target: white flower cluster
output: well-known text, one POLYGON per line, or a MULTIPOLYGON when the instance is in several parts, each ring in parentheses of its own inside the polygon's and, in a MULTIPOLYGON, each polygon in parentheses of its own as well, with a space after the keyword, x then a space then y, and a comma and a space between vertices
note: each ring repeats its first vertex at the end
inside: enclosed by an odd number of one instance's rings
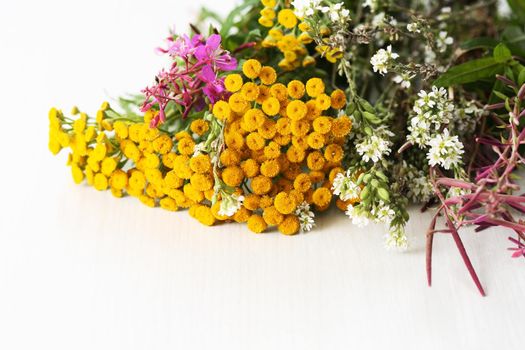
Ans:
POLYGON ((359 198, 361 190, 360 186, 357 185, 352 179, 352 175, 349 169, 346 173, 338 173, 333 181, 332 190, 335 195, 339 196, 342 201, 347 201, 347 200, 359 198))
POLYGON ((319 5, 321 1, 322 0, 293 0, 291 3, 294 9, 294 12, 298 17, 302 18, 309 17, 313 16, 319 5))
POLYGON ((402 225, 396 225, 391 227, 389 231, 385 236, 385 243, 386 247, 390 249, 394 248, 395 249, 406 250, 408 247, 408 240, 405 234, 404 229, 402 225))
POLYGON ((372 66, 374 72, 378 72, 383 75, 388 73, 388 69, 393 61, 400 56, 396 53, 392 52, 392 48, 390 44, 385 51, 385 49, 380 49, 371 57, 370 62, 372 66))
POLYGON ((358 206, 357 207, 351 204, 347 206, 346 215, 352 220, 352 224, 362 228, 368 225, 371 220, 376 223, 383 223, 389 230, 385 237, 385 243, 388 248, 406 249, 408 245, 407 238, 405 234, 403 225, 396 224, 392 225, 392 222, 395 217, 395 211, 382 201, 380 201, 368 214, 358 206))
POLYGON ((461 156, 464 152, 463 145, 459 140, 457 136, 450 136, 448 129, 444 129, 442 134, 437 134, 428 142, 429 150, 427 154, 427 158, 431 166, 439 165, 448 170, 449 169, 457 165, 461 162, 461 156))
POLYGON ((408 140, 421 147, 425 146, 432 137, 440 128, 442 124, 448 124, 451 119, 455 106, 447 97, 446 89, 433 86, 432 91, 428 93, 422 89, 418 94, 419 98, 415 102, 413 109, 415 116, 410 120, 408 140))
POLYGON ((369 214, 365 212, 359 207, 349 204, 345 213, 352 221, 353 224, 359 227, 364 227, 368 225, 371 220, 376 223, 382 223, 388 226, 391 223, 395 216, 395 211, 388 205, 382 201, 379 201, 379 203, 373 207, 369 214))
POLYGON ((379 223, 383 223, 387 225, 390 225, 395 216, 395 213, 393 209, 392 209, 386 204, 382 201, 381 201, 371 210, 371 214, 374 219, 374 222, 379 223))
POLYGON ((302 232, 307 232, 311 230, 315 224, 314 217, 315 217, 314 213, 310 210, 310 205, 306 202, 304 202, 298 206, 295 212, 295 214, 298 218, 300 223, 300 227, 302 232))
POLYGON ((294 7, 294 12, 299 18, 312 17, 317 10, 323 13, 323 14, 327 14, 328 18, 334 23, 343 24, 350 20, 350 11, 344 7, 344 2, 334 3, 328 1, 314 0, 295 0, 290 3, 294 7), (325 6, 320 5, 324 4, 325 6))
POLYGON ((388 138, 395 135, 386 128, 378 128, 372 136, 362 136, 360 140, 355 144, 356 150, 365 162, 367 162, 371 160, 375 163, 382 159, 384 155, 388 155, 391 153, 391 149, 392 143, 388 138))
POLYGON ((234 215, 238 211, 242 205, 244 198, 242 195, 238 195, 234 193, 233 194, 229 194, 222 190, 221 197, 222 197, 219 209, 218 214, 222 216, 226 216, 230 217, 234 215))
POLYGON ((359 227, 364 227, 368 225, 370 220, 369 219, 367 215, 362 211, 357 209, 351 204, 349 204, 345 213, 352 221, 352 225, 353 224, 359 227))
POLYGON ((463 145, 459 140, 457 136, 450 135, 449 131, 446 127, 440 134, 441 126, 449 124, 452 119, 455 106, 452 101, 448 100, 446 89, 433 86, 432 91, 428 93, 422 90, 418 95, 419 99, 415 101, 413 109, 415 116, 411 119, 408 128, 410 133, 407 138, 411 142, 418 145, 422 148, 430 148, 426 156, 429 161, 429 165, 434 166, 439 165, 448 170, 461 162, 461 156, 464 152, 463 145))
POLYGON ((407 171, 405 178, 407 185, 408 191, 407 195, 410 200, 416 203, 424 203, 429 201, 433 193, 432 185, 427 175, 424 171, 413 166, 404 164, 407 171))
POLYGON ((453 133, 457 135, 464 135, 473 133, 475 130, 479 119, 485 112, 484 108, 480 108, 472 101, 463 101, 456 108, 454 115, 449 125, 449 130, 453 133))

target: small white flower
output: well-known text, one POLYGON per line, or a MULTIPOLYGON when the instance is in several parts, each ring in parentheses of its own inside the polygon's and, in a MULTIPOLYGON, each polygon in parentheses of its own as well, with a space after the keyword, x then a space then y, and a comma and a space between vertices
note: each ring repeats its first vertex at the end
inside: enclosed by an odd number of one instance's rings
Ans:
POLYGON ((352 179, 350 169, 345 173, 341 173, 337 174, 333 181, 332 190, 335 195, 339 196, 341 200, 346 201, 352 199, 360 198, 359 197, 361 190, 360 186, 357 185, 352 179))
POLYGON ((231 194, 226 194, 223 190, 222 197, 218 214, 222 216, 226 216, 230 217, 234 215, 240 208, 244 199, 243 195, 231 194))
POLYGON ((419 33, 422 31, 419 28, 419 27, 418 23, 411 23, 407 24, 407 30, 410 32, 415 33, 419 33))
POLYGON ((453 44, 454 40, 452 37, 448 36, 448 33, 445 31, 441 31, 436 39, 436 45, 440 52, 445 52, 448 46, 453 44))
POLYGON ((407 74, 402 74, 400 75, 396 75, 393 79, 394 82, 401 85, 401 87, 405 89, 409 89, 411 86, 411 79, 415 76, 411 76, 407 74))
POLYGON ((437 134, 427 143, 430 148, 427 154, 427 158, 429 161, 429 165, 434 166, 439 165, 448 170, 449 169, 458 165, 461 161, 461 156, 464 152, 464 146, 459 140, 457 136, 450 136, 448 129, 443 129, 443 135, 437 134))
POLYGON ((352 225, 353 224, 359 227, 364 227, 368 225, 369 223, 369 218, 362 214, 357 212, 355 208, 351 203, 350 206, 349 204, 345 213, 352 221, 352 225))
POLYGON ((341 3, 331 4, 328 6, 320 6, 316 8, 323 13, 328 14, 329 19, 334 23, 344 23, 350 19, 349 17, 350 11, 344 7, 344 3, 340 2, 341 3))
POLYGON ((405 178, 405 183, 406 181, 408 191, 407 195, 410 200, 417 203, 425 203, 429 201, 433 193, 433 188, 431 183, 428 177, 428 174, 412 165, 407 165, 404 161, 404 165, 407 171, 405 178))
POLYGON ((390 44, 385 51, 385 49, 379 49, 371 58, 370 63, 372 64, 374 72, 378 72, 383 75, 388 73, 388 69, 392 61, 398 58, 400 56, 396 53, 392 52, 392 48, 390 44))
POLYGON ((391 223, 395 216, 395 211, 382 201, 380 201, 378 205, 372 209, 371 213, 374 217, 375 221, 378 222, 384 223, 388 225, 391 223))
POLYGON ((422 149, 439 129, 442 125, 447 124, 453 119, 453 113, 455 109, 455 105, 448 99, 447 92, 444 88, 438 88, 433 86, 431 91, 427 93, 426 91, 422 90, 418 93, 418 98, 415 102, 413 108, 414 115, 410 121, 408 127, 409 133, 408 140, 419 145, 422 149))
POLYGON ((384 155, 388 155, 391 151, 390 147, 392 143, 390 141, 383 138, 377 135, 371 135, 373 136, 363 138, 363 140, 355 145, 356 150, 365 162, 367 162, 371 160, 375 163, 382 159, 384 155))
POLYGON ((310 231, 315 225, 314 217, 315 217, 314 213, 310 210, 310 205, 306 202, 304 202, 299 205, 295 211, 295 215, 298 217, 300 224, 301 231, 306 232, 310 231))
POLYGON ((392 249, 405 250, 408 248, 408 240, 405 234, 404 227, 401 225, 390 226, 389 232, 385 236, 385 245, 388 249, 392 249))
POLYGON ((425 55, 425 63, 434 63, 437 57, 436 53, 433 51, 431 47, 427 45, 426 47, 425 45, 424 57, 425 55))
POLYGON ((383 12, 381 12, 374 16, 371 23, 374 28, 382 28, 385 22, 385 18, 386 14, 383 12))
POLYGON ((294 13, 299 17, 301 18, 310 17, 314 15, 315 11, 318 6, 320 2, 320 0, 295 0, 291 2, 291 4, 294 9, 294 13))

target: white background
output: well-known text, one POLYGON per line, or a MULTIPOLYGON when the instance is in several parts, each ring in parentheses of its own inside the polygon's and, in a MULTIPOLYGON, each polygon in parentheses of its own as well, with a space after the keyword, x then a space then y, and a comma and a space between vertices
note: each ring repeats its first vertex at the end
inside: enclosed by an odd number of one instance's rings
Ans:
MULTIPOLYGON (((277 233, 253 235, 243 226, 230 224, 206 229, 183 212, 173 213, 146 207, 133 198, 119 200, 88 187, 73 185, 64 155, 53 157, 47 150, 47 111, 52 105, 68 110, 75 104, 89 112, 95 112, 101 101, 126 92, 136 92, 150 81, 165 61, 153 53, 174 22, 182 32, 203 1, 55 1, 4 1, 0 11, 0 98, 1 104, 0 167, 0 349, 364 349, 381 347, 411 349, 523 349, 525 270, 524 260, 509 258, 507 231, 465 232, 462 236, 489 297, 480 298, 450 237, 438 236, 435 243, 434 287, 426 287, 424 259, 424 234, 429 216, 415 213, 408 229, 412 246, 408 253, 387 252, 382 245, 383 227, 353 228, 341 213, 332 211, 318 219, 318 228, 311 233, 288 238, 277 233)), ((233 1, 208 1, 212 8, 228 11, 233 1)))

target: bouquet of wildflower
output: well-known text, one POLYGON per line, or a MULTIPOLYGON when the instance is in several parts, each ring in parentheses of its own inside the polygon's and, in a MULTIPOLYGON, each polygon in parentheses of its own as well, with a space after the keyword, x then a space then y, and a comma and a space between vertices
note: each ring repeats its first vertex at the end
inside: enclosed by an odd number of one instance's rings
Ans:
POLYGON ((515 173, 524 162, 525 124, 525 5, 524 1, 463 0, 459 1, 385 0, 347 1, 317 0, 245 0, 224 19, 205 9, 191 26, 191 34, 170 33, 165 47, 157 50, 171 58, 171 66, 161 70, 140 94, 119 99, 117 109, 104 102, 93 118, 73 107, 70 117, 54 107, 50 111, 50 150, 55 154, 66 147, 70 150, 68 161, 75 182, 91 185, 98 190, 110 190, 115 197, 132 196, 149 206, 172 210, 187 209, 190 215, 206 226, 232 222, 245 223, 250 231, 260 233, 275 229, 287 235, 310 231, 315 225, 315 214, 327 210, 333 202, 358 227, 375 221, 387 226, 386 242, 389 247, 407 248, 408 242, 404 229, 409 218, 408 207, 415 203, 435 213, 427 232, 427 271, 430 284, 433 234, 450 233, 480 293, 485 294, 457 232, 470 224, 480 231, 496 225, 511 229, 512 257, 525 256, 525 223, 520 219, 525 210, 525 202, 515 173), (211 20, 220 25, 204 30, 211 20))

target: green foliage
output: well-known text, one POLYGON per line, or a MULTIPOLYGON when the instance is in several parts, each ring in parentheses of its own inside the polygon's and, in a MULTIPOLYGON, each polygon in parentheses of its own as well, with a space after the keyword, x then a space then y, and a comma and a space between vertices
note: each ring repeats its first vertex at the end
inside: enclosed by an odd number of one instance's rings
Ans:
POLYGON ((506 66, 513 60, 511 51, 504 43, 500 43, 494 47, 492 57, 486 57, 473 60, 464 63, 450 68, 450 69, 435 80, 434 85, 442 87, 448 87, 454 85, 459 85, 471 83, 485 79, 495 77, 496 74, 500 74, 504 72, 506 66))

